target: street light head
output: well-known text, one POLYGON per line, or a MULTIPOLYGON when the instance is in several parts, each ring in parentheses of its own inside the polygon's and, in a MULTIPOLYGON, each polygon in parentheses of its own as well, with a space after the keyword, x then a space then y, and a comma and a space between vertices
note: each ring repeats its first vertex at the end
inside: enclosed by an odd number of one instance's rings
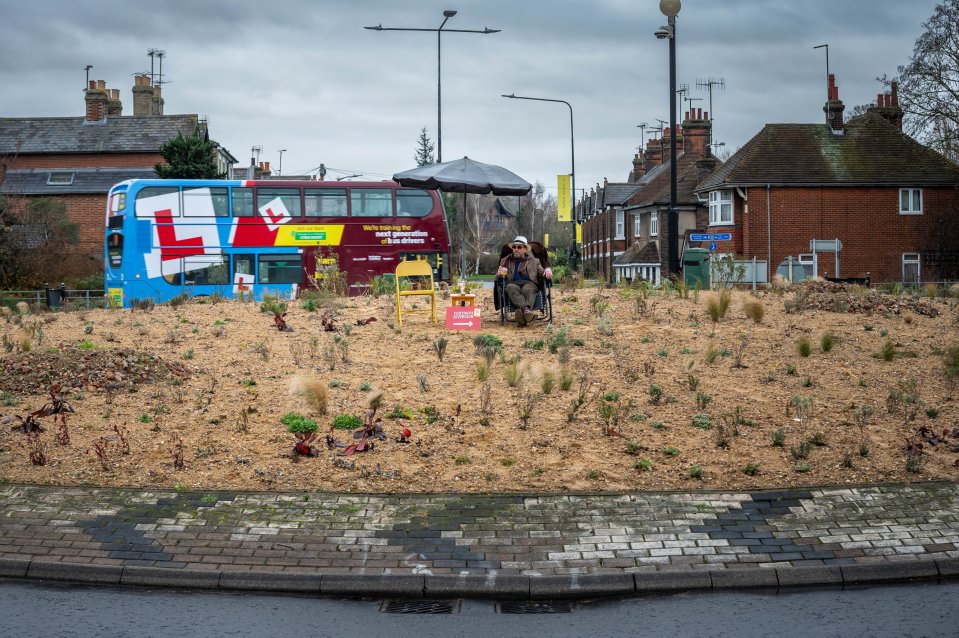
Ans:
POLYGON ((516 98, 515 93, 513 93, 508 95, 506 94, 501 94, 502 97, 514 99, 516 98))
POLYGON ((680 12, 681 6, 681 0, 660 0, 659 8, 662 14, 668 17, 675 17, 680 12))
POLYGON ((364 27, 364 29, 371 30, 382 31, 383 29, 382 24, 378 24, 380 25, 364 27))
POLYGON ((491 29, 487 27, 484 27, 484 29, 483 33, 486 34, 490 34, 499 32, 502 30, 495 29, 491 29))
POLYGON ((443 13, 444 17, 449 18, 453 17, 457 14, 457 10, 444 10, 443 13))
POLYGON ((663 40, 664 39, 668 39, 670 32, 668 26, 662 26, 654 32, 657 39, 663 40))

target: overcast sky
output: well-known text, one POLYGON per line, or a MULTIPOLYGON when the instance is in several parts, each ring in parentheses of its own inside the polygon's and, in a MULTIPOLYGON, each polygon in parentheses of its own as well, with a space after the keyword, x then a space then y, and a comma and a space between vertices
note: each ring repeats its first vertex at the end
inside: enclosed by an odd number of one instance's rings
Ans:
MULTIPOLYGON (((283 174, 304 174, 325 163, 332 177, 356 172, 377 180, 412 167, 417 138, 424 125, 435 142, 437 121, 437 45, 435 33, 368 31, 363 26, 437 28, 445 8, 458 11, 445 28, 502 30, 490 35, 449 33, 442 40, 443 160, 465 156, 505 166, 531 182, 541 181, 555 194, 556 174, 570 172, 569 112, 565 105, 505 99, 503 93, 566 100, 574 106, 577 188, 590 187, 603 180, 625 182, 642 133, 639 124, 668 118, 668 45, 652 34, 665 21, 655 0, 232 0, 94 0, 0 0, 0 117, 82 116, 85 65, 92 64, 91 77, 120 90, 126 116, 132 114, 133 73, 150 70, 147 48, 164 49, 165 113, 197 113, 209 119, 211 136, 247 163, 252 145, 262 146, 261 158, 276 166, 283 148, 283 174)), ((678 82, 690 84, 695 107, 705 108, 709 94, 696 88, 697 79, 724 78, 726 89, 713 91, 714 137, 733 152, 769 122, 824 122, 825 53, 814 45, 829 43, 829 64, 847 108, 874 101, 881 87, 874 79, 905 64, 937 0, 683 0, 677 31, 678 82)))

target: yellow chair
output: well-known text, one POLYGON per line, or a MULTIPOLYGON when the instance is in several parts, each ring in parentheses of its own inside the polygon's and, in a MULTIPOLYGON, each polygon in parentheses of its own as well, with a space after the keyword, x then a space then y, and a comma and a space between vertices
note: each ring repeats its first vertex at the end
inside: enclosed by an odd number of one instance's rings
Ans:
POLYGON ((417 260, 413 261, 402 261, 397 267, 395 271, 396 299, 396 317, 398 326, 402 326, 402 315, 417 312, 431 312, 432 323, 436 324, 436 298, 432 266, 426 260, 417 260), (402 310, 402 299, 407 296, 430 296, 431 310, 402 310), (401 278, 419 277, 428 278, 429 289, 407 290, 402 290, 401 278))

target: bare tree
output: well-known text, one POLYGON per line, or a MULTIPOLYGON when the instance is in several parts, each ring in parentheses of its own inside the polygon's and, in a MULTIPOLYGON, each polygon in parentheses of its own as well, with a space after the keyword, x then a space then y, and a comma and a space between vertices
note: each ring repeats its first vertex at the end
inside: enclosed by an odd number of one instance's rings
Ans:
MULTIPOLYGON (((916 40, 912 57, 906 65, 898 67, 899 96, 900 104, 906 115, 904 129, 911 135, 954 161, 959 161, 959 0, 943 0, 936 8, 930 19, 922 25, 926 31, 916 40)), ((877 78, 886 85, 890 85, 897 78, 877 78)))

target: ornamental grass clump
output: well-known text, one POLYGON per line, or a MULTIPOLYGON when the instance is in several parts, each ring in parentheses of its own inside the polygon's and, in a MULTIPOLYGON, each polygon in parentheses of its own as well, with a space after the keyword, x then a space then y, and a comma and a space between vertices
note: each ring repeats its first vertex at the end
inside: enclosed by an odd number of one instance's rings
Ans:
POLYGON ((752 320, 756 324, 760 324, 763 320, 765 313, 765 307, 761 300, 751 297, 744 301, 743 306, 744 312, 747 318, 752 320))

